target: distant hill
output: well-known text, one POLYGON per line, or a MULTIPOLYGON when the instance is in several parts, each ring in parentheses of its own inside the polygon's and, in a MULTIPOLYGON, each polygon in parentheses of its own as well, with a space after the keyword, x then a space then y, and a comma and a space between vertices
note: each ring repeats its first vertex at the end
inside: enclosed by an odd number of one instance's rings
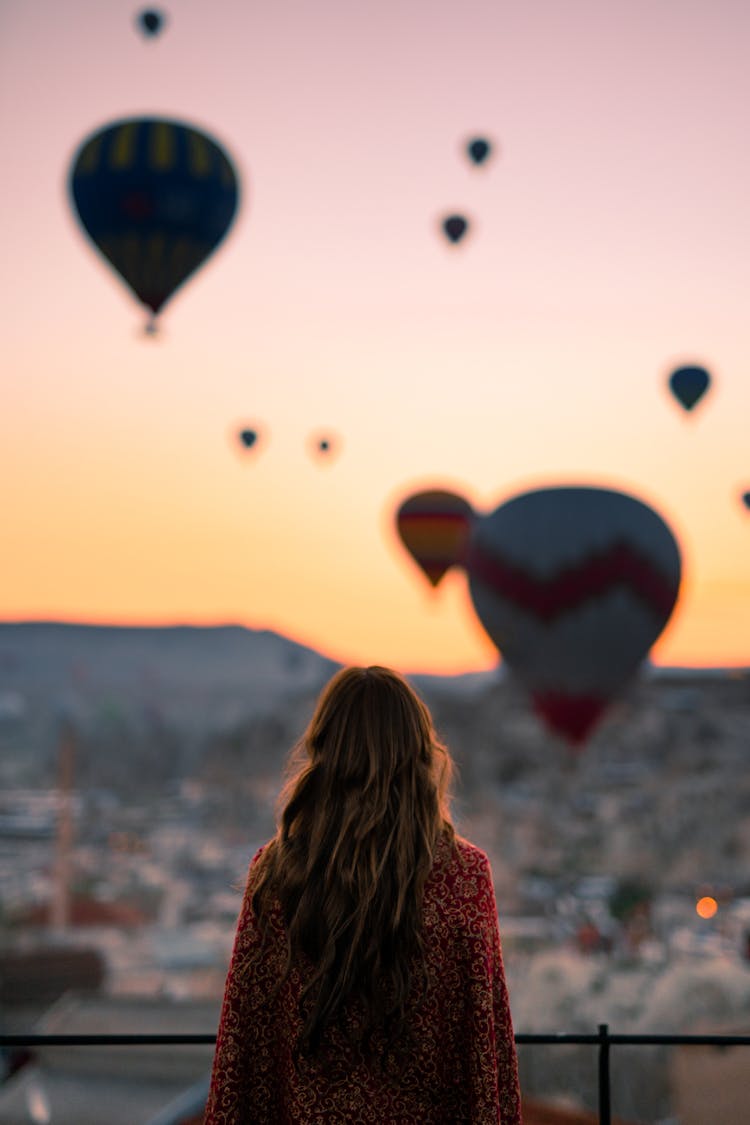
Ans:
POLYGON ((237 625, 215 626, 124 627, 37 622, 0 623, 0 691, 17 691, 35 697, 43 694, 62 708, 74 701, 114 694, 121 698, 149 700, 158 698, 163 706, 175 703, 192 710, 211 699, 244 698, 249 705, 266 703, 271 707, 284 693, 322 684, 337 665, 315 651, 268 630, 253 630, 237 625))
POLYGON ((79 761, 87 763, 85 775, 92 784, 143 783, 185 774, 199 754, 206 735, 232 727, 252 716, 256 719, 287 710, 291 700, 316 694, 338 665, 318 653, 270 631, 233 626, 114 627, 44 622, 0 623, 0 783, 52 784, 56 770, 56 751, 62 717, 73 719, 79 738, 79 761))

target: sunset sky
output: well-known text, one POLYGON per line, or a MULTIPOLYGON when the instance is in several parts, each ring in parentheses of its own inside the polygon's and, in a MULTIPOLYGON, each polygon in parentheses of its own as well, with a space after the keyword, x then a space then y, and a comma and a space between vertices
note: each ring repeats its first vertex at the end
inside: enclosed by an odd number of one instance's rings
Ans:
POLYGON ((274 629, 342 661, 388 663, 407 671, 454 672, 491 667, 497 654, 475 620, 463 573, 454 572, 433 592, 394 536, 393 512, 404 495, 425 484, 452 487, 485 512, 520 491, 549 484, 600 484, 634 493, 659 510, 680 540, 686 572, 679 604, 653 656, 667 664, 750 664, 750 513, 739 500, 750 484, 750 65, 750 6, 734 0, 408 0, 275 0, 170 0, 164 34, 148 41, 134 27, 139 5, 115 0, 5 0, 0 9, 0 132, 3 154, 3 392, 0 418, 3 500, 0 618, 143 624, 232 622, 274 629), (222 246, 166 307, 157 337, 144 336, 145 312, 85 238, 68 201, 66 183, 72 156, 87 134, 117 118, 143 114, 180 118, 207 130, 224 144, 242 177, 241 213, 222 246), (713 375, 713 387, 691 415, 681 410, 665 388, 669 372, 680 363, 703 363, 713 375), (466 212, 473 227, 461 246, 450 247, 438 232, 441 214, 466 212), (496 141, 495 160, 477 169, 463 155, 465 139, 478 133, 496 141), (308 446, 318 431, 338 436, 337 456, 315 460, 308 446), (243 455, 235 434, 245 424, 262 432, 257 448, 243 455))

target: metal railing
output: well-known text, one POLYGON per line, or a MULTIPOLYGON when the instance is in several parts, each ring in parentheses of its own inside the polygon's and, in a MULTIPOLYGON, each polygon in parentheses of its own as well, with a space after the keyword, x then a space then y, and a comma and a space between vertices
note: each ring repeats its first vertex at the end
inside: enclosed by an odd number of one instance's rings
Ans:
MULTIPOLYGON (((515 1038, 517 1045, 589 1045, 598 1047, 598 1103, 599 1125, 612 1125, 610 1073, 610 1047, 617 1046, 712 1046, 719 1048, 738 1046, 750 1046, 750 1035, 617 1034, 610 1033, 608 1023, 599 1024, 597 1033, 516 1033, 515 1038)), ((0 1047, 12 1047, 141 1046, 215 1045, 216 1034, 196 1034, 48 1034, 18 1034, 0 1035, 0 1047)))

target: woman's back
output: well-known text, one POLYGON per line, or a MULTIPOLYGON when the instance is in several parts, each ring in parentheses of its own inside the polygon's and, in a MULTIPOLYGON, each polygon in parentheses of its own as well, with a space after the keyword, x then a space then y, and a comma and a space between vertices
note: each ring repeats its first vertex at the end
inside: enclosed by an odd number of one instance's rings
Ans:
MULTIPOLYGON (((377 1123, 381 1125, 517 1124, 521 1119, 513 1032, 498 938, 495 903, 488 859, 479 849, 459 838, 441 843, 424 889, 423 914, 426 986, 411 1010, 409 1050, 405 1057, 391 1060, 393 1071, 369 1060, 356 1045, 359 1035, 357 1006, 352 1003, 338 1024, 330 1028, 319 1057, 297 1058, 296 1046, 302 1027, 300 1001, 304 980, 300 966, 291 971, 277 997, 269 1004, 284 969, 287 946, 282 910, 278 904, 269 917, 268 939, 260 956, 261 934, 252 906, 257 855, 251 867, 226 994, 206 1122, 211 1125, 248 1123, 377 1123)), ((379 1058, 380 1043, 374 1042, 372 1058, 379 1058)))
POLYGON ((305 761, 290 783, 279 833, 251 862, 222 1009, 206 1125, 363 1122, 424 1125, 519 1125, 521 1119, 515 1047, 500 949, 494 892, 488 859, 478 848, 454 835, 445 800, 451 760, 434 735, 428 711, 399 676, 382 669, 350 669, 337 676, 324 694, 303 742, 305 761))

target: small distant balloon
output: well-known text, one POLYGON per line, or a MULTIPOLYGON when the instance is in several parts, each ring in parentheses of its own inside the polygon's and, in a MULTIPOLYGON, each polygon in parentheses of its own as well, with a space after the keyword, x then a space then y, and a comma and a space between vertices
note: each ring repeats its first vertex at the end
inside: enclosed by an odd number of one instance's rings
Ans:
POLYGON ((481 137, 474 137, 467 142, 466 151, 472 162, 476 165, 482 165, 487 161, 492 152, 492 144, 487 138, 481 137))
POLYGON ((432 489, 410 495, 400 505, 396 514, 397 531, 404 546, 423 572, 432 586, 436 588, 450 567, 464 565, 474 518, 472 505, 461 495, 443 489, 432 489))
POLYGON ((243 428, 239 433, 239 437, 242 444, 245 449, 252 449, 258 441, 259 436, 257 430, 252 428, 243 428))
POLYGON ((691 411, 705 394, 711 383, 711 378, 707 370, 700 366, 683 366, 673 371, 669 378, 669 386, 673 395, 686 411, 691 411))
POLYGON ((461 241, 467 232, 469 227, 468 221, 464 216, 457 214, 452 214, 444 218, 442 222, 442 229, 446 237, 451 243, 456 244, 461 241))
POLYGON ((313 434, 309 442, 310 453, 317 459, 321 461, 328 460, 332 460, 339 451, 339 439, 330 433, 313 434))
POLYGON ((137 21, 138 25, 141 30, 146 36, 151 37, 158 35, 163 29, 165 22, 165 17, 159 10, 153 9, 145 9, 138 14, 137 21))
POLYGON ((742 502, 747 509, 750 510, 750 490, 743 492, 741 498, 742 502))

